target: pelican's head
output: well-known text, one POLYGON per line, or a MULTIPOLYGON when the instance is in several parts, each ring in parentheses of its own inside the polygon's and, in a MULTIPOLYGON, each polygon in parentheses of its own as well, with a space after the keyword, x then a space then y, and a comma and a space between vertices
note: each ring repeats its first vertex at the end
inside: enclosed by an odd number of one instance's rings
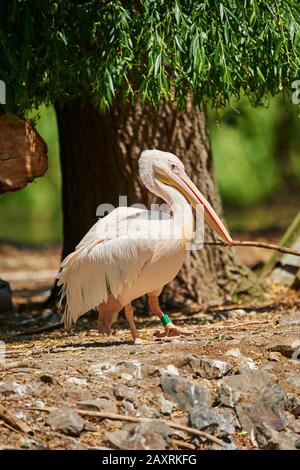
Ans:
POLYGON ((205 219, 209 226, 219 234, 226 243, 231 244, 232 240, 226 228, 212 207, 207 200, 197 188, 185 172, 184 164, 174 154, 154 149, 142 151, 139 161, 139 169, 141 177, 146 187, 152 192, 157 193, 157 185, 166 189, 170 186, 174 187, 183 194, 187 201, 195 207, 199 204, 203 205, 205 219))

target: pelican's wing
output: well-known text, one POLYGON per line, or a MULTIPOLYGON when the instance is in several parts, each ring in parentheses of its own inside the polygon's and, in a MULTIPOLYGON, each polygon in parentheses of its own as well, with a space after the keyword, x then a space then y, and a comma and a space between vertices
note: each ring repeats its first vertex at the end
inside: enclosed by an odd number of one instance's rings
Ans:
POLYGON ((128 226, 142 210, 124 207, 116 209, 107 216, 96 223, 79 243, 75 251, 68 256, 62 263, 58 284, 62 286, 60 304, 65 297, 66 303, 64 316, 65 326, 68 328, 85 312, 96 307, 101 303, 106 301, 110 292, 116 298, 117 298, 125 284, 132 284, 137 278, 143 267, 153 254, 153 241, 142 238, 128 236, 128 226))

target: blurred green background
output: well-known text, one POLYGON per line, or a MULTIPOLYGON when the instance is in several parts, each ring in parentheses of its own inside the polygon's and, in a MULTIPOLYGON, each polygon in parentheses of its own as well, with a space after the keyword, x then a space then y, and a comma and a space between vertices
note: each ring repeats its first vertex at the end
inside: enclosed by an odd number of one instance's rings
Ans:
MULTIPOLYGON (((300 119, 297 115, 297 107, 284 101, 282 97, 272 99, 267 107, 252 108, 245 98, 218 112, 208 108, 209 125, 217 179, 222 197, 226 220, 231 230, 254 231, 283 230, 299 209, 300 183, 300 119)), ((43 106, 29 117, 36 119, 39 115, 36 128, 48 145, 49 168, 45 176, 36 180, 21 191, 0 195, 0 239, 42 245, 50 245, 61 241, 62 220, 61 209, 61 187, 58 138, 55 114, 54 109, 43 106)))

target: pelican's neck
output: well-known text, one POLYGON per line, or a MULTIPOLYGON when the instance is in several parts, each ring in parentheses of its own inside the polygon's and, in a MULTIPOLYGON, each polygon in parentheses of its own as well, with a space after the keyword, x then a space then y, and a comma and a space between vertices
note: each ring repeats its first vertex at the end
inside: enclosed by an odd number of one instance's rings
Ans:
POLYGON ((194 222, 193 211, 191 205, 180 191, 174 187, 159 183, 157 183, 154 191, 153 192, 164 200, 168 205, 172 211, 173 217, 174 222, 182 235, 182 238, 186 240, 191 240, 193 235, 194 226, 194 222))

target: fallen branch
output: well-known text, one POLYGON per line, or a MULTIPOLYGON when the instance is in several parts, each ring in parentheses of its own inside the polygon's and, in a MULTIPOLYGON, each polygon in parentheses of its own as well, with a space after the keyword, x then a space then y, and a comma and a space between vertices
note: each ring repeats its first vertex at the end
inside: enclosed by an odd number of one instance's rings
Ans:
POLYGON ((2 364, 1 363, 0 368, 1 372, 3 370, 5 371, 10 369, 19 368, 25 368, 30 367, 28 363, 29 362, 23 361, 16 361, 18 362, 13 362, 2 364))
POLYGON ((9 426, 15 429, 16 430, 26 434, 31 434, 32 432, 31 428, 24 422, 10 413, 1 405, 0 406, 0 419, 9 426))
POLYGON ((31 335, 39 333, 46 331, 50 331, 61 328, 63 325, 63 321, 58 321, 60 322, 57 322, 42 326, 29 331, 18 332, 15 336, 24 336, 31 335))
POLYGON ((183 441, 184 440, 173 439, 172 441, 176 446, 182 448, 180 449, 195 450, 196 448, 196 446, 190 443, 183 441))
POLYGON ((230 245, 220 240, 216 240, 218 241, 212 241, 204 242, 203 245, 214 245, 227 247, 238 246, 247 246, 263 248, 277 251, 281 253, 294 255, 296 256, 300 256, 300 251, 291 249, 283 246, 281 246, 274 244, 270 244, 265 242, 247 241, 241 241, 237 240, 233 241, 231 245, 230 245))
MULTIPOLYGON (((140 423, 145 421, 148 419, 141 417, 127 416, 119 414, 107 412, 100 412, 84 410, 77 409, 75 410, 79 415, 85 416, 98 417, 104 419, 108 419, 122 421, 127 421, 136 423, 140 423)), ((170 428, 181 430, 199 437, 202 437, 215 443, 223 447, 225 446, 224 442, 216 437, 208 433, 186 426, 166 421, 170 428)), ((57 408, 53 407, 37 408, 25 408, 28 410, 40 411, 45 412, 51 412, 56 410, 57 408)))

